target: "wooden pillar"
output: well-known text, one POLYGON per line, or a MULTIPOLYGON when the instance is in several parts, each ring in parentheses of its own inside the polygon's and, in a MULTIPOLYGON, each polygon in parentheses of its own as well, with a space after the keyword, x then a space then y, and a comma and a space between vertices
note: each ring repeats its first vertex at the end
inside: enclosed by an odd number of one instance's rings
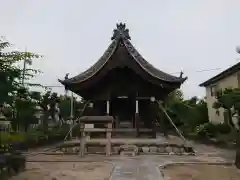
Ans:
POLYGON ((107 127, 106 137, 107 141, 106 146, 106 156, 110 156, 111 154, 111 138, 112 126, 112 122, 108 122, 107 127))
POLYGON ((80 156, 84 156, 85 150, 85 142, 86 144, 85 140, 86 142, 84 128, 85 128, 85 124, 83 123, 81 123, 80 126, 80 131, 81 135, 80 140, 80 156))
POLYGON ((157 109, 156 104, 157 106, 155 97, 150 97, 150 101, 151 105, 150 104, 151 110, 151 117, 150 115, 151 119, 152 123, 151 121, 152 131, 152 138, 156 138, 156 117, 157 119, 156 112, 158 111, 158 107, 157 109))
POLYGON ((115 118, 115 127, 116 129, 119 128, 119 117, 117 115, 115 118))
POLYGON ((109 100, 107 100, 106 107, 107 111, 106 109, 107 112, 106 112, 108 116, 110 113, 110 104, 109 100))
MULTIPOLYGON (((163 111, 161 110, 160 109, 162 116, 161 115, 162 119, 160 120, 161 124, 160 125, 162 129, 162 131, 165 137, 169 136, 168 135, 168 132, 165 121, 165 116, 163 111)), ((163 101, 162 105, 165 110, 166 105, 163 101)))
POLYGON ((135 122, 136 132, 136 136, 139 137, 139 123, 140 125, 139 120, 139 103, 137 99, 136 101, 136 105, 135 108, 136 106, 135 115, 135 122))

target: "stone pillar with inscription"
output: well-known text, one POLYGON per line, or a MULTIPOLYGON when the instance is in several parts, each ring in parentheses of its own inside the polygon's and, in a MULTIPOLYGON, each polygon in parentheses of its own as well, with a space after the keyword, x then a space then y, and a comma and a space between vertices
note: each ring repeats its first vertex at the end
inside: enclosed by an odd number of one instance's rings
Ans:
POLYGON ((107 125, 106 137, 107 141, 106 146, 106 156, 110 156, 111 154, 111 138, 112 126, 112 122, 108 122, 107 125))
POLYGON ((85 124, 84 123, 80 123, 80 134, 81 132, 80 141, 80 156, 84 156, 85 150, 86 144, 85 146, 86 141, 85 132, 85 124))

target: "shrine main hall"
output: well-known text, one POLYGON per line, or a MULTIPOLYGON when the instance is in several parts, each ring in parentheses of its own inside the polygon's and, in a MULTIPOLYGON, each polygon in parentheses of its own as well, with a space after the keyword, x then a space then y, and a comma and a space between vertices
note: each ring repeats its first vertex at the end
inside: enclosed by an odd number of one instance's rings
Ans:
MULTIPOLYGON (((158 116, 159 109, 156 102, 164 102, 168 96, 168 94, 177 89, 180 88, 181 85, 188 77, 182 77, 182 72, 179 77, 168 74, 156 68, 145 60, 141 54, 137 51, 130 41, 131 38, 125 24, 121 23, 113 30, 111 41, 109 46, 97 62, 87 70, 71 78, 66 78, 63 80, 59 80, 65 87, 67 89, 77 94, 86 100, 92 103, 93 109, 90 114, 84 114, 88 116, 112 116, 114 119, 113 125, 114 129, 131 129, 135 132, 137 137, 141 133, 141 129, 148 129, 155 133, 156 121, 157 118, 161 123, 161 117, 158 116)), ((87 59, 82 60, 78 62, 87 61, 87 59)))

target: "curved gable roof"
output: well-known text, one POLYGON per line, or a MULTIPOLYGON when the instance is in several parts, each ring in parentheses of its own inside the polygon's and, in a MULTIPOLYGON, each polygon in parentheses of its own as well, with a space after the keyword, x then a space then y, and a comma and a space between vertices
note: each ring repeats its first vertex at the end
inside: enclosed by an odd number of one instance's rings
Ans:
POLYGON ((117 29, 114 30, 114 33, 112 38, 112 42, 99 60, 92 66, 88 69, 82 73, 72 78, 63 80, 59 80, 62 84, 67 85, 78 83, 80 83, 89 79, 95 75, 95 74, 101 70, 115 52, 118 46, 122 40, 123 44, 129 53, 142 69, 155 78, 156 78, 163 81, 173 83, 183 83, 187 78, 186 76, 185 78, 173 76, 162 71, 156 68, 145 60, 141 55, 130 42, 130 38, 128 29, 125 28, 125 24, 119 23, 121 24, 117 24, 117 29))

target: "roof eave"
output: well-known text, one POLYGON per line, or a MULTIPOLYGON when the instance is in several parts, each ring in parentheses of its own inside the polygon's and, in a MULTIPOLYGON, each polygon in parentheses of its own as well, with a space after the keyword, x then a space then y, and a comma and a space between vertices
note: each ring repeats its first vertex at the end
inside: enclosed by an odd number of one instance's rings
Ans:
POLYGON ((67 80, 64 80, 58 79, 58 83, 59 81, 63 86, 67 86, 67 85, 71 84, 71 82, 67 82, 67 80))
POLYGON ((182 84, 189 78, 187 77, 186 77, 181 80, 181 84, 182 84))
POLYGON ((225 70, 215 76, 214 76, 206 81, 198 85, 201 87, 205 87, 209 85, 213 84, 225 78, 226 77, 231 75, 237 72, 240 68, 240 63, 238 63, 225 70))
POLYGON ((204 82, 198 85, 201 87, 205 87, 209 85, 210 84, 212 83, 207 81, 205 82, 204 82))

